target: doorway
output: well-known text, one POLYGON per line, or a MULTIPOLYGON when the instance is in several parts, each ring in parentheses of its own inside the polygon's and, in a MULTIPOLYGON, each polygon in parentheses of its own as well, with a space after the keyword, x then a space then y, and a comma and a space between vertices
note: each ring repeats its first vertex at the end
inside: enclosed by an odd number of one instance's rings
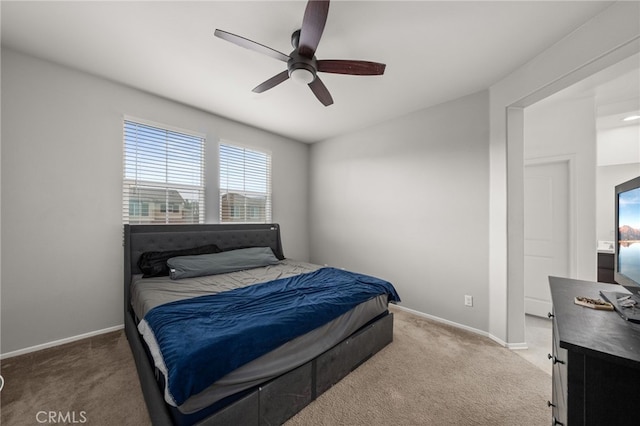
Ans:
MULTIPOLYGON (((640 100, 640 82, 637 78, 640 65, 639 56, 635 54, 612 65, 553 95, 524 106, 526 113, 531 114, 537 109, 536 118, 545 117, 544 126, 533 126, 537 145, 526 144, 531 133, 531 115, 524 119, 521 126, 524 142, 522 161, 523 218, 522 237, 523 250, 522 281, 524 300, 523 306, 526 347, 547 354, 550 339, 541 339, 539 349, 535 334, 538 328, 551 336, 551 322, 545 318, 551 308, 547 275, 563 276, 593 281, 597 279, 597 241, 609 239, 613 229, 613 182, 621 181, 620 172, 637 174, 640 158, 637 150, 631 153, 622 150, 620 146, 638 146, 638 124, 623 121, 624 117, 637 110, 640 100), (565 220, 554 218, 550 206, 565 215, 565 220), (552 231, 564 222, 564 232, 552 231), (572 120, 571 129, 583 129, 579 133, 567 131, 572 120), (541 108, 546 110, 544 116, 540 114, 541 108), (562 201, 561 192, 568 203, 562 201), (588 137, 593 132, 594 138, 588 137)), ((536 355, 536 359, 548 361, 545 356, 536 355)))

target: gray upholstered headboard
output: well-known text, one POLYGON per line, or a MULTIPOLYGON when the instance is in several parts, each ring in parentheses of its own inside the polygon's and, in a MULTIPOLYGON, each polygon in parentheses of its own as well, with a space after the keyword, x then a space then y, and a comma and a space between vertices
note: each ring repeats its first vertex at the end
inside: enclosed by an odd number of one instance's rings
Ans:
POLYGON ((200 224, 186 225, 124 225, 124 289, 125 313, 130 309, 130 286, 132 275, 142 273, 136 264, 142 253, 149 251, 162 251, 192 248, 209 244, 215 244, 223 250, 227 250, 237 248, 270 246, 278 258, 284 258, 278 224, 200 224))

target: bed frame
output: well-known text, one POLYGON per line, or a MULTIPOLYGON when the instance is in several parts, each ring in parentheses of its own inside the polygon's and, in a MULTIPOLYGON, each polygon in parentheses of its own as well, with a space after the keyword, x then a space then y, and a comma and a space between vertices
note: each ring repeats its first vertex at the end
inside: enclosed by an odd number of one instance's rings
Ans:
MULTIPOLYGON (((267 425, 282 424, 370 357, 393 340, 393 314, 386 312, 329 350, 303 365, 244 393, 242 397, 197 422, 198 425, 267 425)), ((201 224, 197 225, 124 225, 124 312, 125 332, 133 354, 144 397, 152 423, 157 426, 174 425, 171 410, 164 400, 163 393, 156 380, 155 369, 146 353, 146 347, 136 327, 136 320, 130 302, 130 286, 132 275, 141 273, 137 265, 138 259, 143 252, 189 248, 209 244, 217 244, 222 250, 258 246, 270 246, 278 257, 284 258, 278 224, 201 224)))

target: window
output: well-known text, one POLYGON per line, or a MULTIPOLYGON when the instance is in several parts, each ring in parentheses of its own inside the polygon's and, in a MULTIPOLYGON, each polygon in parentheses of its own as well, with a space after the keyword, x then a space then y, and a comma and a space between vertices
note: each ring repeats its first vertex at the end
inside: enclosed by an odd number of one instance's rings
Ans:
POLYGON ((131 200, 130 198, 129 205, 129 216, 149 216, 149 203, 143 202, 139 200, 131 200))
POLYGON ((182 223, 204 223, 204 137, 133 121, 124 120, 124 129, 123 222, 135 224, 182 223))
POLYGON ((180 213, 180 210, 181 204, 177 203, 169 203, 167 208, 167 204, 163 203, 162 205, 161 203, 161 212, 166 213, 164 212, 175 213, 180 213))
POLYGON ((220 144, 220 223, 233 222, 267 223, 271 222, 271 156, 267 153, 228 144, 220 144))

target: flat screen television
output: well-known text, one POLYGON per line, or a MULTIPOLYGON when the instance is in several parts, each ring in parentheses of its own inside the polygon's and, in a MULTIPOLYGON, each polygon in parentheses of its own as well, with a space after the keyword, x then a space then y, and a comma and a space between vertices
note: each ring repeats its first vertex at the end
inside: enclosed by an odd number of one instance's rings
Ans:
POLYGON ((624 286, 634 286, 636 291, 640 288, 640 176, 615 187, 615 244, 614 281, 624 286))
POLYGON ((629 292, 601 292, 602 296, 614 305, 615 310, 624 318, 631 321, 640 323, 640 176, 620 184, 615 187, 615 227, 614 280, 629 292), (633 306, 632 301, 637 302, 633 306))

